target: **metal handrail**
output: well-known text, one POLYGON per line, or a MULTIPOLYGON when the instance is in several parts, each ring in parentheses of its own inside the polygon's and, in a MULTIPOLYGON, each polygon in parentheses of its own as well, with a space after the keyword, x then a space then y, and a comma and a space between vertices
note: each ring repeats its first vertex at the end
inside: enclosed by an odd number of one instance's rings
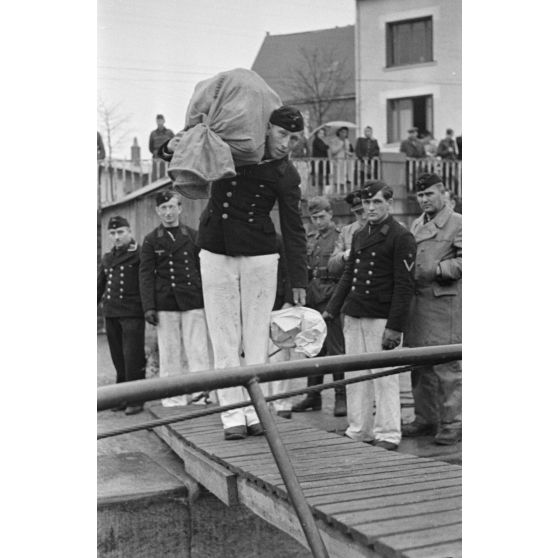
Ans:
POLYGON ((286 362, 244 366, 217 370, 209 370, 161 378, 152 378, 99 387, 97 391, 97 411, 113 408, 123 401, 130 403, 149 401, 202 391, 207 391, 247 384, 253 377, 262 382, 297 378, 322 374, 379 368, 409 364, 422 364, 446 362, 461 359, 462 344, 445 345, 350 355, 338 355, 286 362))
POLYGON ((460 360, 462 355, 461 344, 351 355, 342 355, 272 364, 254 365, 218 370, 211 370, 170 377, 141 380, 97 388, 97 410, 105 410, 123 401, 130 403, 146 401, 195 392, 244 385, 248 391, 258 417, 264 428, 264 434, 280 473, 314 558, 328 558, 328 553, 312 512, 305 497, 293 466, 274 419, 268 407, 260 382, 317 375, 326 372, 332 373, 410 364, 420 365, 460 360))

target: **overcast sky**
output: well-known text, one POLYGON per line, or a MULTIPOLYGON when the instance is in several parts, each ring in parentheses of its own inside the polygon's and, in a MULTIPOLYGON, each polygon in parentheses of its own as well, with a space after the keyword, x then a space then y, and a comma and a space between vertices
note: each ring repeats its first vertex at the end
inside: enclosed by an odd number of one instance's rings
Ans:
POLYGON ((142 158, 150 157, 147 147, 149 133, 155 126, 155 114, 162 113, 166 116, 166 126, 176 132, 183 126, 187 104, 196 83, 218 72, 238 67, 250 68, 267 33, 284 34, 355 24, 355 0, 151 0, 98 0, 98 95, 109 106, 120 104, 119 113, 130 116, 124 140, 115 150, 116 155, 128 158, 133 137, 137 136, 142 152, 142 158))

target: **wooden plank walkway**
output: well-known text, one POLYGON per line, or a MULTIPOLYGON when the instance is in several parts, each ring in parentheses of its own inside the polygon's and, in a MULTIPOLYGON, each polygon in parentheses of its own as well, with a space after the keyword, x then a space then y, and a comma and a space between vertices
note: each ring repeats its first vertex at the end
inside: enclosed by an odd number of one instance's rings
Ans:
MULTIPOLYGON (((312 509, 331 557, 406 558, 457 558, 461 556, 461 467, 443 462, 384 450, 290 420, 277 418, 278 426, 307 500, 312 509)), ((306 546, 304 535, 288 498, 287 492, 264 437, 252 437, 239 441, 225 441, 218 414, 153 429, 183 459, 187 472, 229 506, 241 503, 266 520, 289 534, 306 546)), ((154 404, 148 411, 157 419, 189 412, 190 408, 166 408, 154 404)))

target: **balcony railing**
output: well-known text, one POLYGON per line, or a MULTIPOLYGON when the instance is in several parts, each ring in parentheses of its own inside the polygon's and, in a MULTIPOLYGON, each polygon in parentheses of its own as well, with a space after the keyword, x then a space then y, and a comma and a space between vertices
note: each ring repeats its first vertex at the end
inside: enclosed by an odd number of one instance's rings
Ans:
MULTIPOLYGON (((301 187, 303 199, 319 195, 334 197, 343 197, 349 192, 361 187, 369 180, 383 180, 393 186, 405 184, 408 192, 414 192, 416 180, 421 173, 439 173, 447 188, 462 198, 462 161, 449 161, 429 159, 405 159, 404 157, 387 160, 387 156, 383 158, 375 158, 368 160, 349 159, 341 160, 332 160, 320 158, 298 158, 292 160, 301 177, 301 187)), ((140 188, 167 176, 167 163, 160 160, 144 159, 138 162, 120 159, 110 161, 101 161, 99 168, 99 194, 101 206, 111 203, 140 188)))
POLYGON ((430 159, 406 159, 406 183, 410 192, 416 192, 415 184, 418 177, 424 173, 436 173, 441 177, 447 189, 452 191, 458 197, 462 198, 462 162, 458 161, 430 159))

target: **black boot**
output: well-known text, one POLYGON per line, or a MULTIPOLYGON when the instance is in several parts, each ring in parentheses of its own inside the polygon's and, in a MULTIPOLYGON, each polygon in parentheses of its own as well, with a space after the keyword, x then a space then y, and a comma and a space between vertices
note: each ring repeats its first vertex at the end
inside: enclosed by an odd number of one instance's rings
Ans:
POLYGON ((320 394, 314 393, 310 393, 305 396, 305 398, 298 403, 292 406, 292 412, 317 411, 321 410, 322 406, 322 403, 320 394))
MULTIPOLYGON (((298 403, 292 406, 292 412, 317 411, 321 410, 322 407, 321 394, 317 392, 312 392, 314 393, 309 393, 298 403)), ((323 375, 309 377, 307 381, 307 386, 310 387, 322 384, 323 382, 323 375)))
POLYGON ((335 399, 333 415, 336 417, 343 417, 347 415, 346 396, 345 389, 343 389, 335 392, 335 399))

